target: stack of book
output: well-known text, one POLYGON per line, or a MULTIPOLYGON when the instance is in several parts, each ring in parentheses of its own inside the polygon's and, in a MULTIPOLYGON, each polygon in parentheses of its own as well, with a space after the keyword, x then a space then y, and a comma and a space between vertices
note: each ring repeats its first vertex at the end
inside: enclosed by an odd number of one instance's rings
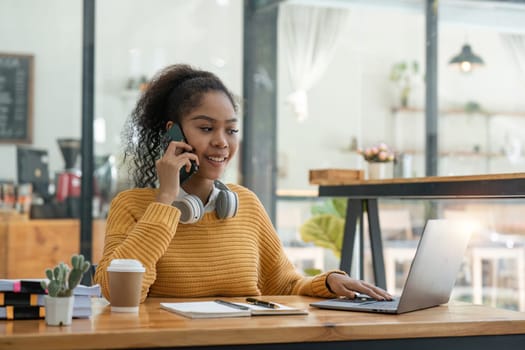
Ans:
MULTIPOLYGON (((44 299, 46 292, 40 285, 40 279, 23 279, 19 280, 13 279, 0 279, 0 320, 33 319, 45 318, 45 308, 44 299)), ((87 318, 91 316, 91 297, 101 297, 101 291, 99 285, 90 286, 80 285, 74 289, 74 295, 73 318, 87 318)))
POLYGON ((43 318, 45 315, 45 306, 44 308, 43 298, 46 292, 40 285, 40 280, 10 280, 0 279, 0 319, 32 319, 43 318))

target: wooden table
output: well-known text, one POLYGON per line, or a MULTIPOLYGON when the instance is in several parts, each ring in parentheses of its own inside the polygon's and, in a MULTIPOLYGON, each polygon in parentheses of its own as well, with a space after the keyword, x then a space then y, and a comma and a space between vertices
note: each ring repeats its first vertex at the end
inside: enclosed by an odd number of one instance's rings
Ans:
MULTIPOLYGON (((451 304, 400 315, 388 315, 340 311, 324 310, 308 307, 309 303, 320 299, 298 296, 273 296, 266 299, 309 309, 309 315, 281 316, 261 316, 215 319, 189 319, 159 308, 159 301, 176 301, 169 299, 150 298, 140 308, 139 315, 110 313, 110 308, 99 301, 94 303, 94 314, 91 319, 75 319, 70 327, 47 327, 44 320, 0 321, 0 349, 49 349, 58 350, 63 349, 174 348, 181 349, 198 346, 202 349, 220 348, 235 349, 372 349, 462 349, 522 349, 525 342, 525 313, 466 304, 451 304)), ((242 301, 241 297, 225 300, 242 301)))
POLYGON ((375 283, 386 289, 386 283, 381 235, 377 202, 379 198, 432 199, 513 198, 525 198, 525 173, 510 173, 508 174, 501 174, 410 178, 400 178, 380 180, 354 181, 344 185, 325 185, 319 186, 319 196, 336 197, 348 197, 348 202, 345 229, 342 250, 340 268, 350 273, 353 256, 355 238, 357 227, 361 237, 359 250, 360 270, 358 278, 363 278, 363 225, 358 225, 362 220, 366 211, 369 226, 370 242, 375 283))

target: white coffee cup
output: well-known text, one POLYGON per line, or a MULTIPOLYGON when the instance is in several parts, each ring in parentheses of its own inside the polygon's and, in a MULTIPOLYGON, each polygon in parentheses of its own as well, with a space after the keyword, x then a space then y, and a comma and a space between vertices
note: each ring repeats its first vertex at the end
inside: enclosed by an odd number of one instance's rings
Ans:
POLYGON ((109 286, 111 311, 116 312, 125 312, 138 313, 140 301, 142 284, 142 280, 145 269, 139 260, 131 259, 113 259, 107 269, 109 282, 109 286))

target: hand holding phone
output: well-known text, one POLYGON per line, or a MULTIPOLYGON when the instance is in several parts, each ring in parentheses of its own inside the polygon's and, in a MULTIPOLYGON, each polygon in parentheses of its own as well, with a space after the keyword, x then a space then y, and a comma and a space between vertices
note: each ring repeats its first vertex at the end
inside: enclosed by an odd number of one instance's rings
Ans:
MULTIPOLYGON (((178 141, 187 143, 184 135, 179 125, 176 123, 167 131, 166 135, 168 144, 172 141, 178 141)), ((179 174, 179 179, 181 186, 192 175, 198 171, 198 167, 197 163, 193 160, 191 160, 191 167, 189 171, 186 171, 186 166, 181 168, 179 174)))

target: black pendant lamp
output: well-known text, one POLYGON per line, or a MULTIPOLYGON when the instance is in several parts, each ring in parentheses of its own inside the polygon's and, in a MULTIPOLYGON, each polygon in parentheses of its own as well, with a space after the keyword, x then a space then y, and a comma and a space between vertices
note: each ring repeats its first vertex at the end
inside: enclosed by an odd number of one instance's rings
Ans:
POLYGON ((450 65, 457 65, 461 71, 465 73, 469 73, 474 67, 484 65, 483 59, 479 56, 473 53, 470 44, 464 44, 460 53, 452 58, 449 62, 450 65))

